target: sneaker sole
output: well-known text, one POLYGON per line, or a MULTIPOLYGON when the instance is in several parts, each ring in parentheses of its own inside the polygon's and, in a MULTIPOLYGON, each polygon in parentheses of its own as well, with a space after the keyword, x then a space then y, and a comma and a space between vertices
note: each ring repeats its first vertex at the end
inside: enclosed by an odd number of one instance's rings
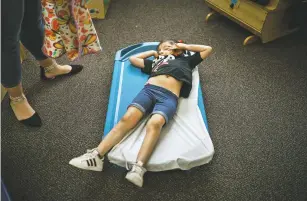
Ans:
POLYGON ((86 168, 74 165, 75 164, 69 163, 71 165, 75 167, 80 169, 94 171, 100 172, 104 169, 98 169, 90 168, 86 168))
POLYGON ((142 181, 141 181, 135 177, 128 175, 127 174, 125 178, 132 183, 139 187, 142 187, 143 186, 142 181), (139 182, 139 183, 136 182, 140 181, 139 182), (135 181, 136 180, 138 181, 135 181))

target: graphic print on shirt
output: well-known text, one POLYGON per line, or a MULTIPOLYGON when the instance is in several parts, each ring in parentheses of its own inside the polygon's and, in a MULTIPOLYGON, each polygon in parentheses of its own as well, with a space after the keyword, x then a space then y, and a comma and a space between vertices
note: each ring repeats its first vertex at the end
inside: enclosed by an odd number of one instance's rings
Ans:
POLYGON ((157 72, 158 70, 161 66, 169 64, 168 60, 169 62, 169 60, 173 60, 176 58, 172 55, 164 56, 159 55, 159 57, 153 60, 152 68, 152 72, 157 72))

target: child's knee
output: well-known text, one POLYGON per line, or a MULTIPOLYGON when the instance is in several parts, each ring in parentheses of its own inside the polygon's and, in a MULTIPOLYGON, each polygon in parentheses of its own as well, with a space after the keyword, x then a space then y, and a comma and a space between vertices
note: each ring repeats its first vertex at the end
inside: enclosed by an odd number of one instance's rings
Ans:
POLYGON ((162 115, 158 114, 154 114, 150 119, 147 124, 147 130, 160 130, 163 126, 165 123, 165 119, 162 115))
POLYGON ((129 123, 137 123, 141 117, 142 115, 142 113, 133 108, 132 110, 132 108, 128 110, 121 119, 122 122, 129 123))

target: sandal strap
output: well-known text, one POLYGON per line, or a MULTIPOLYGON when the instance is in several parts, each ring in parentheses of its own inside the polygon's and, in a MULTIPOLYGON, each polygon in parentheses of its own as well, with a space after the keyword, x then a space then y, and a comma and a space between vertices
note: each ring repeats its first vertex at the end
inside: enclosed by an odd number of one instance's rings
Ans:
POLYGON ((47 73, 51 71, 55 68, 56 68, 57 65, 53 63, 53 64, 47 67, 43 67, 45 73, 47 73))
POLYGON ((17 103, 24 102, 22 101, 26 100, 26 98, 24 94, 23 94, 20 96, 14 97, 10 96, 11 103, 15 104, 17 103))

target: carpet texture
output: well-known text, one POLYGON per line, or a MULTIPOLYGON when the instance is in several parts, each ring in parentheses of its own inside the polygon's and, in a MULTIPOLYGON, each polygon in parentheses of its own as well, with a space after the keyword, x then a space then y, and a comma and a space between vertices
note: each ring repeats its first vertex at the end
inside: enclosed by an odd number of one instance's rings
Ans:
MULTIPOLYGON (((73 77, 44 82, 39 79, 39 67, 30 55, 23 65, 23 82, 29 101, 42 118, 44 126, 38 129, 27 128, 17 122, 9 106, 7 96, 2 103, 1 149, 2 153, 2 178, 8 189, 13 201, 94 201, 103 200, 130 201, 135 200, 158 201, 185 201, 189 200, 228 201, 271 201, 307 201, 307 47, 305 33, 301 31, 267 44, 258 43, 245 47, 241 44, 249 33, 225 17, 219 17, 206 24, 204 20, 209 11, 203 0, 190 1, 182 0, 165 1, 161 0, 113 0, 111 4, 105 20, 95 20, 95 24, 103 49, 101 53, 84 57, 74 63, 82 64, 86 67, 81 73, 73 77), (183 39, 189 43, 212 45, 214 54, 200 65, 200 76, 205 98, 209 126, 216 153, 211 163, 188 171, 170 171, 158 173, 149 173, 145 175, 144 188, 140 189, 127 182, 124 178, 126 170, 106 162, 103 173, 78 170, 68 164, 69 159, 84 153, 86 149, 96 147, 102 137, 108 102, 114 59, 116 51, 129 45, 144 42, 156 41, 169 38, 183 39)), ((58 62, 69 63, 64 55, 58 62)))

